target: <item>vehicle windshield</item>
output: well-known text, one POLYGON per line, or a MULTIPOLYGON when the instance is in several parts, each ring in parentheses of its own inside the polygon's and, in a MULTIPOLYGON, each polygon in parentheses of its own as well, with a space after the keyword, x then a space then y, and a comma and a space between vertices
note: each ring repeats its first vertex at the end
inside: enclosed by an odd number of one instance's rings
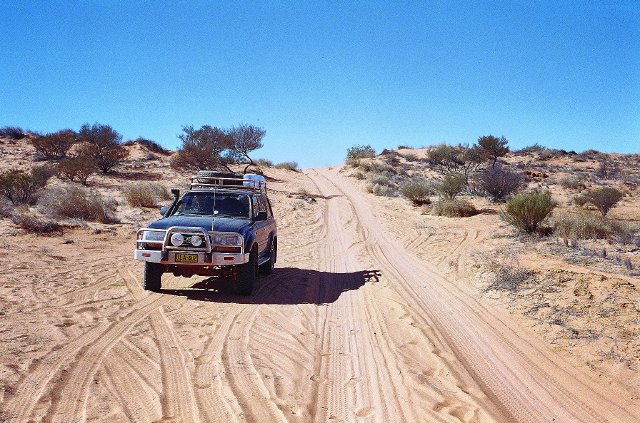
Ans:
POLYGON ((174 215, 191 215, 206 216, 225 217, 250 218, 250 200, 249 196, 245 194, 202 192, 192 192, 186 194, 181 200, 174 215))

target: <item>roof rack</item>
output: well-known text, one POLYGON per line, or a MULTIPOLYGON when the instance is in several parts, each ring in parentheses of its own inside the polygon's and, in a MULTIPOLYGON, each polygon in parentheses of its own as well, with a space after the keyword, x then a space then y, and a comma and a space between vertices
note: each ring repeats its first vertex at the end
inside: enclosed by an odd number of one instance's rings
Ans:
POLYGON ((227 173, 207 171, 201 171, 191 178, 190 189, 240 189, 267 194, 266 182, 263 176, 255 174, 248 174, 240 175, 227 173))

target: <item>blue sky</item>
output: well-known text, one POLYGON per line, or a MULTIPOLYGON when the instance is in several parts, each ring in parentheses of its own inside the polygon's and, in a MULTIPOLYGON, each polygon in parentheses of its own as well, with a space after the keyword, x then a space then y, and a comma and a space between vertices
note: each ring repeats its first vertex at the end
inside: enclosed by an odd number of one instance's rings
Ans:
POLYGON ((144 136, 176 149, 182 125, 229 127, 242 122, 266 128, 265 147, 254 155, 278 161, 296 160, 304 167, 331 165, 341 162, 349 145, 370 144, 378 150, 403 144, 418 146, 440 143, 473 143, 481 134, 505 135, 514 149, 535 143, 578 151, 593 148, 605 151, 640 152, 640 1, 557 1, 401 2, 282 2, 8 1, 0 3, 0 125, 15 125, 38 131, 49 131, 96 122, 110 124, 127 139, 144 136))

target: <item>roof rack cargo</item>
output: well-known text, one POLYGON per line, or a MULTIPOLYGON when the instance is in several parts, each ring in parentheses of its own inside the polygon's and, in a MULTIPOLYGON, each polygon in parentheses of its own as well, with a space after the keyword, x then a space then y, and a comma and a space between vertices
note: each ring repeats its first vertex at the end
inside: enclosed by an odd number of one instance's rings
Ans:
POLYGON ((199 171, 191 179, 191 189, 199 188, 202 189, 217 189, 221 188, 236 189, 244 189, 267 194, 265 178, 261 175, 253 174, 244 174, 244 175, 226 172, 210 171, 199 171))

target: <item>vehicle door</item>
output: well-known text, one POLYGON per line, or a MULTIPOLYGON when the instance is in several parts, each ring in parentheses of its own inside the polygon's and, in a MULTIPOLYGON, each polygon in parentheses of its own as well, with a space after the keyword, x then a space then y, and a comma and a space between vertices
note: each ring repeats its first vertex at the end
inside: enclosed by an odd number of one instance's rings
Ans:
MULTIPOLYGON (((269 232, 269 220, 255 221, 254 225, 256 232, 256 241, 258 242, 259 256, 263 254, 267 247, 269 232)), ((254 220, 260 212, 266 212, 267 208, 266 203, 263 196, 259 195, 255 195, 254 220)))

